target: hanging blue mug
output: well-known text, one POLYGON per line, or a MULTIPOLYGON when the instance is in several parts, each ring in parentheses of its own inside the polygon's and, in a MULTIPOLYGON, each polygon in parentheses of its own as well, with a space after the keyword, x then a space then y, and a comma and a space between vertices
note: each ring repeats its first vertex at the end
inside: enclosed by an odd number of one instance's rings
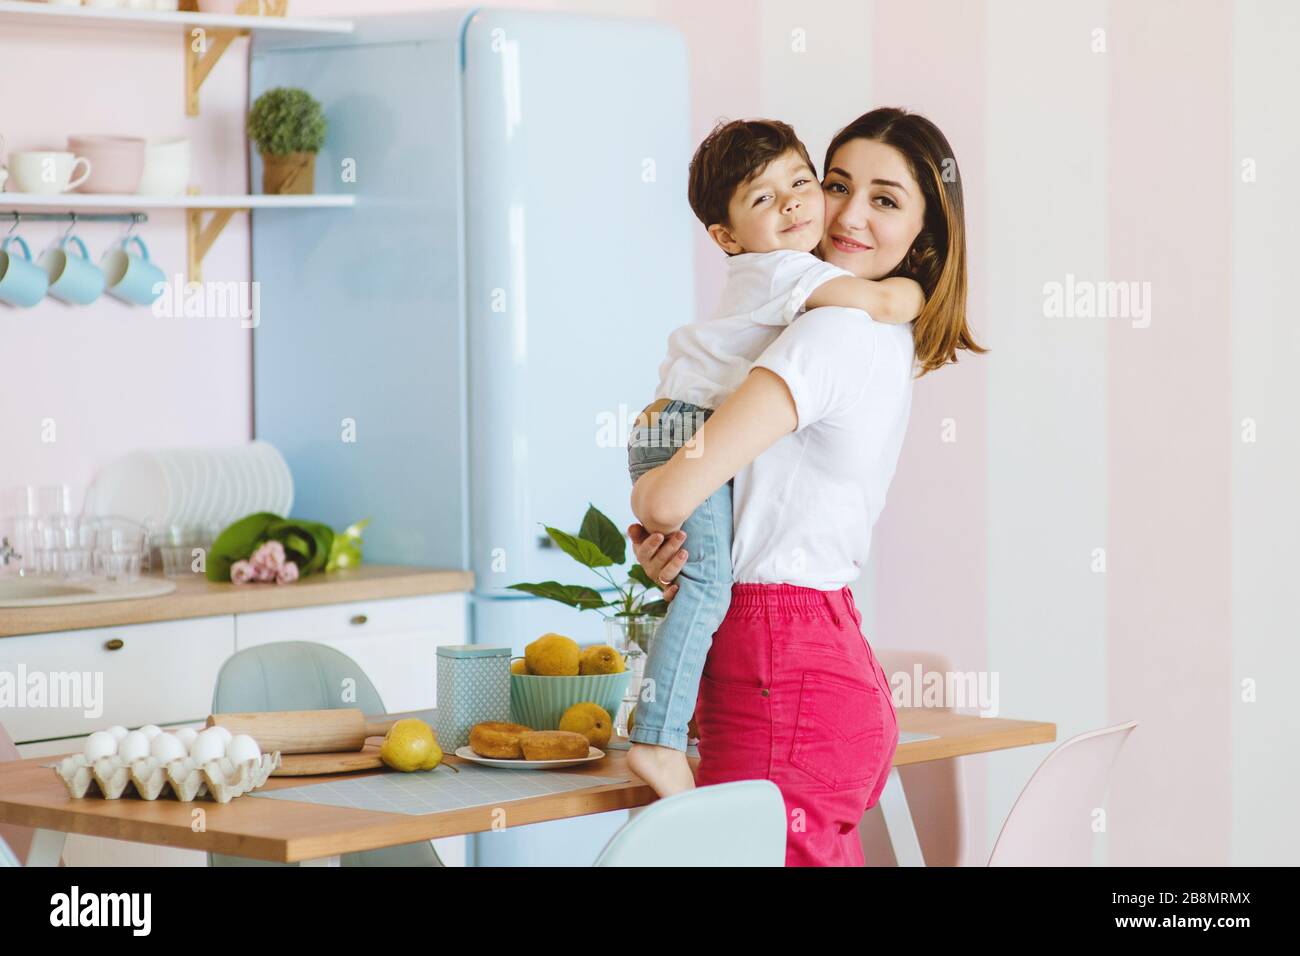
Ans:
POLYGON ((49 294, 70 304, 88 305, 99 297, 104 287, 104 274, 90 259, 84 242, 77 236, 65 236, 56 247, 46 250, 39 260, 49 279, 49 294), (70 243, 76 246, 81 255, 75 255, 67 248, 70 243))
POLYGON ((16 235, 6 238, 0 245, 0 300, 19 307, 33 307, 45 296, 48 286, 48 278, 44 270, 32 262, 30 250, 24 239, 16 235), (16 243, 22 248, 22 258, 8 251, 11 243, 16 243))
POLYGON ((146 245, 139 236, 130 236, 120 242, 118 246, 106 253, 101 262, 108 291, 111 295, 131 304, 150 305, 161 295, 166 283, 164 273, 150 261, 146 245), (139 255, 133 255, 127 251, 131 243, 136 243, 139 255))

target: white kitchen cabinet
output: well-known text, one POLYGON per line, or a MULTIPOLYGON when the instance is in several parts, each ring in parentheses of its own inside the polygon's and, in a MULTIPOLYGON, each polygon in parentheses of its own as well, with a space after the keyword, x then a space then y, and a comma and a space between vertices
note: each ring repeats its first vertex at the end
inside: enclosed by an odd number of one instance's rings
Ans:
POLYGON ((212 691, 221 665, 236 650, 233 615, 25 635, 0 639, 0 670, 15 675, 15 684, 25 688, 28 698, 4 709, 1 719, 15 744, 81 736, 118 724, 129 727, 204 720, 210 710, 212 691), (30 698, 34 688, 43 685, 50 690, 44 702, 30 698))

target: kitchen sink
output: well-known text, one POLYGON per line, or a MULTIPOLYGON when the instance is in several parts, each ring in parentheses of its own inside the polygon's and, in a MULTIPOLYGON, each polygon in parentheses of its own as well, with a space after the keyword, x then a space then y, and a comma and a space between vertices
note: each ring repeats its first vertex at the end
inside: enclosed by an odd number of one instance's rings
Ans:
POLYGON ((30 607, 124 600, 159 596, 174 591, 176 586, 173 580, 144 576, 133 582, 125 583, 96 579, 70 581, 40 576, 0 577, 0 608, 30 607))

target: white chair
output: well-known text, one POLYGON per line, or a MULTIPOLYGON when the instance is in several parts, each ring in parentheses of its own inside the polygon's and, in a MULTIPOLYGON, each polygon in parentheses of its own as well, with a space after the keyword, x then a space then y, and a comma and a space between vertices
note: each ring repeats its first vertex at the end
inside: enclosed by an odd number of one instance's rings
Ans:
POLYGON ((988 861, 988 866, 1090 866, 1094 833, 1092 826, 1095 811, 1103 805, 1114 763, 1137 722, 1130 722, 1082 734, 1068 740, 1049 753, 1025 786, 1007 817, 988 861))
POLYGON ((745 780, 700 787, 658 800, 640 810, 612 837, 593 865, 600 867, 688 866, 717 867, 785 866, 786 821, 784 800, 778 787, 769 780, 745 780))

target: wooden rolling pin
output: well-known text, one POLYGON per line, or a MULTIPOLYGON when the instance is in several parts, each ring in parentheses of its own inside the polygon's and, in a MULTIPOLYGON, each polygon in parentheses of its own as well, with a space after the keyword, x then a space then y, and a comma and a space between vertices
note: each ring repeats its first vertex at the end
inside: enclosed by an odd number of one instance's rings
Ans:
POLYGON ((279 751, 283 754, 314 753, 330 753, 362 750, 367 737, 384 736, 396 720, 368 721, 360 709, 327 709, 310 711, 227 713, 210 715, 206 722, 208 727, 219 726, 228 730, 232 735, 247 734, 255 740, 264 754, 279 751))

